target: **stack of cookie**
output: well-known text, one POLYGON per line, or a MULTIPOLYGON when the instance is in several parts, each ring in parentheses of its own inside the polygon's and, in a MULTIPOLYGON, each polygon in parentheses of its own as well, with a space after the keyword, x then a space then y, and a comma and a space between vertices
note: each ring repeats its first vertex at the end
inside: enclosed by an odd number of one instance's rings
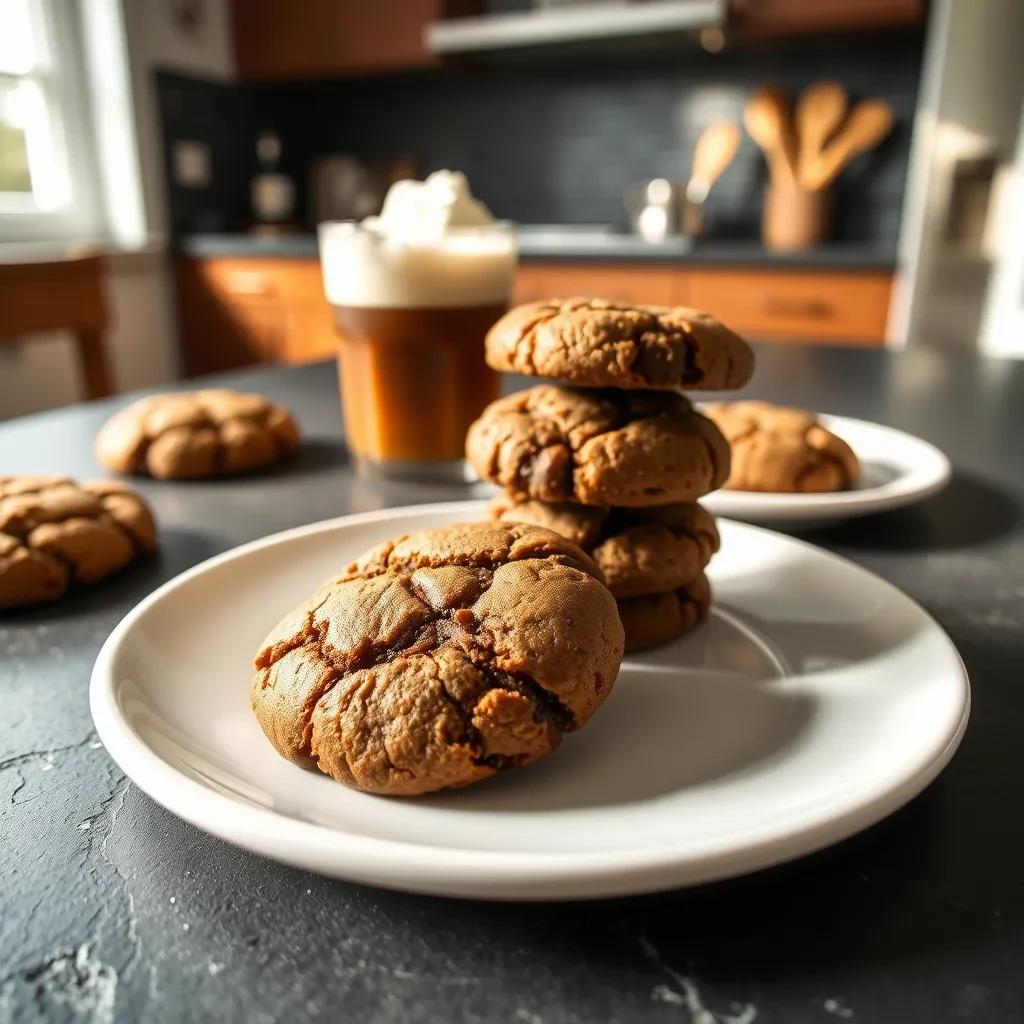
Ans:
POLYGON ((579 544, 597 561, 618 604, 629 652, 655 646, 682 635, 708 614, 711 596, 704 569, 719 543, 714 521, 696 500, 723 485, 730 471, 730 447, 717 427, 693 408, 681 390, 723 390, 745 386, 753 370, 753 354, 745 342, 709 315, 693 309, 637 306, 590 299, 530 303, 510 311, 487 335, 487 362, 496 369, 558 379, 570 385, 540 385, 493 402, 468 430, 467 459, 480 476, 505 488, 490 506, 493 517, 547 526, 579 544))

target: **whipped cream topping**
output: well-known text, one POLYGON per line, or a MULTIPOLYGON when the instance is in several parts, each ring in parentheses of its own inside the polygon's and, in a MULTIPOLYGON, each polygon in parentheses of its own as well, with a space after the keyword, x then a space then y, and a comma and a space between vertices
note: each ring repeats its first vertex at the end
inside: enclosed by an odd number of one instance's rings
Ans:
POLYGON ((425 240, 439 240, 450 228, 477 227, 493 224, 494 220, 487 207, 472 196, 467 179, 461 172, 442 170, 431 174, 424 181, 406 180, 397 181, 390 187, 379 216, 367 218, 363 224, 392 237, 425 240))
POLYGON ((320 255, 327 297, 332 304, 367 307, 435 307, 497 304, 508 301, 516 262, 515 237, 507 225, 496 223, 485 205, 473 197, 464 174, 445 170, 433 173, 424 181, 403 180, 392 184, 379 215, 365 219, 360 225, 352 222, 325 223, 319 226, 320 255))

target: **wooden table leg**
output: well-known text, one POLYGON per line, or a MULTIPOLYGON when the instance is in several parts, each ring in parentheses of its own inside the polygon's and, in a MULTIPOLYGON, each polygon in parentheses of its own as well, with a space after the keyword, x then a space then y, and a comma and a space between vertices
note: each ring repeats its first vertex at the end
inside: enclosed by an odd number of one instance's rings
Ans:
POLYGON ((108 397, 112 392, 111 378, 103 342, 103 335, 100 330, 92 328, 78 330, 75 334, 77 342, 78 356, 87 398, 92 399, 108 397))

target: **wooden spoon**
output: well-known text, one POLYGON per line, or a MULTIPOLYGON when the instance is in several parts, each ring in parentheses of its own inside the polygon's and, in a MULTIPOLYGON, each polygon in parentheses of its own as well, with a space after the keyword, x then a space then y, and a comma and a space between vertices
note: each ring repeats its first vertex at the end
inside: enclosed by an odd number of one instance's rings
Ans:
POLYGON ((857 155, 877 145, 890 131, 894 121, 893 111, 889 104, 882 100, 863 100, 852 109, 847 120, 832 140, 808 168, 804 180, 805 188, 820 189, 826 187, 832 183, 845 166, 857 155))
POLYGON ((803 188, 809 187, 806 177, 811 167, 839 126, 847 110, 848 99, 845 89, 838 82, 825 80, 815 83, 805 90, 798 101, 795 112, 795 121, 798 145, 797 175, 803 188))
POLYGON ((773 181, 777 184, 795 187, 796 183, 795 140, 789 102, 782 90, 775 86, 762 86, 748 102, 744 111, 744 123, 750 135, 765 153, 773 181))

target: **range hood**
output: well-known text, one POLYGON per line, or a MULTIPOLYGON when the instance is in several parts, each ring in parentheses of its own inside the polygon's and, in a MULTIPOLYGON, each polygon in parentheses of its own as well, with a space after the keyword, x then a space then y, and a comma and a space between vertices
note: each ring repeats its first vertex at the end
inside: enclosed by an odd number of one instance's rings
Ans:
POLYGON ((573 4, 512 13, 448 19, 426 26, 425 39, 428 49, 437 54, 477 53, 640 37, 657 37, 675 33, 690 33, 724 24, 726 0, 641 0, 641 2, 602 2, 573 4))

